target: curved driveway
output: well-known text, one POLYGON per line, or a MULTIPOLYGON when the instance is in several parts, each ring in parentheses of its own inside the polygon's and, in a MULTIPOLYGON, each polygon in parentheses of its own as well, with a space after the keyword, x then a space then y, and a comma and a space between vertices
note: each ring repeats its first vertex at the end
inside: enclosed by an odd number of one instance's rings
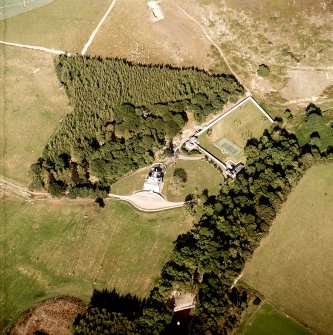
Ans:
POLYGON ((171 202, 166 200, 162 195, 148 191, 141 191, 128 196, 124 196, 113 194, 109 194, 109 197, 128 202, 138 209, 142 211, 150 212, 159 211, 176 208, 182 207, 184 204, 184 202, 171 202))

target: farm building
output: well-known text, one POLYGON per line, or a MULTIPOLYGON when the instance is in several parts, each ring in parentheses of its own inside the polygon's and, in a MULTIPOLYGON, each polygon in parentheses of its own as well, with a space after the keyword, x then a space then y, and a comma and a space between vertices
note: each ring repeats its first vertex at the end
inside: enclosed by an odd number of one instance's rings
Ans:
POLYGON ((152 165, 144 184, 144 190, 149 191, 155 192, 156 193, 160 193, 162 192, 163 182, 163 178, 165 173, 166 167, 164 164, 160 163, 156 163, 152 165))

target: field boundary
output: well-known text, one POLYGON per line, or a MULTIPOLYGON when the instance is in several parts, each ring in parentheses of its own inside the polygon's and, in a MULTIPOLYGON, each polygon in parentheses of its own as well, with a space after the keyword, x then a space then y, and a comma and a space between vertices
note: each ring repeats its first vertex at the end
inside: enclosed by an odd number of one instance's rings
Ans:
POLYGON ((106 12, 99 22, 97 26, 90 36, 87 42, 81 51, 81 55, 85 55, 89 47, 93 41, 97 33, 102 25, 113 8, 117 1, 118 0, 113 0, 106 12))

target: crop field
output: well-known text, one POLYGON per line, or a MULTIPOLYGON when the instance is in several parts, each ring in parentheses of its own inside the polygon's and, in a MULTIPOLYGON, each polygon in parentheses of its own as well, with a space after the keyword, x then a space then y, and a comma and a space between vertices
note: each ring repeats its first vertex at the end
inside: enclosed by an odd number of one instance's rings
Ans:
POLYGON ((164 180, 164 187, 162 193, 166 196, 169 201, 184 201, 185 197, 191 193, 200 195, 204 189, 208 189, 210 195, 217 194, 221 185, 224 181, 223 175, 214 167, 210 164, 204 160, 177 160, 175 165, 168 167, 164 180), (173 175, 173 173, 176 168, 182 168, 186 171, 187 177, 187 181, 181 193, 177 195, 172 194, 169 187, 170 180, 173 175))
POLYGON ((333 311, 332 298, 333 276, 333 264, 331 257, 333 250, 332 240, 333 236, 333 163, 320 166, 316 166, 309 170, 291 194, 274 223, 268 236, 263 240, 261 245, 255 252, 252 260, 245 266, 243 281, 255 289, 271 302, 302 323, 307 325, 316 333, 326 335, 333 334, 333 311))
POLYGON ((271 305, 267 304, 262 304, 255 314, 245 320, 237 334, 240 335, 309 335, 313 334, 295 321, 290 318, 286 315, 278 311, 271 305))
POLYGON ((54 0, 48 4, 7 19, 0 21, 0 33, 1 39, 10 42, 31 45, 35 45, 72 52, 80 52, 90 35, 95 28, 110 4, 110 0, 99 0, 95 1, 85 0, 54 0))
POLYGON ((253 102, 249 100, 228 115, 199 136, 198 140, 200 145, 201 146, 223 162, 232 159, 235 163, 239 161, 245 161, 243 150, 248 140, 253 137, 260 137, 265 129, 270 127, 271 123, 257 107, 253 102))
POLYGON ((146 1, 128 0, 124 0, 118 2, 99 31, 96 37, 88 51, 90 55, 100 55, 106 57, 124 57, 130 60, 147 63, 165 63, 180 66, 195 66, 202 68, 209 69, 214 61, 211 52, 211 44, 205 37, 200 27, 182 12, 174 2, 159 2, 159 6, 163 16, 163 19, 154 22, 154 16, 146 1))
POLYGON ((2 130, 0 134, 0 143, 3 155, 0 161, 0 174, 27 185, 31 182, 28 173, 30 166, 41 155, 43 148, 63 115, 71 110, 65 93, 60 87, 55 74, 52 56, 41 52, 4 46, 0 46, 0 52, 1 56, 0 63, 3 70, 0 75, 3 88, 3 99, 0 111, 0 116, 3 121, 2 130))
POLYGON ((172 249, 173 242, 179 234, 187 231, 190 227, 183 219, 183 209, 170 210, 165 212, 148 214, 135 211, 128 204, 108 200, 104 209, 98 210, 91 200, 80 200, 72 201, 67 199, 44 201, 26 202, 5 195, 1 204, 3 216, 1 227, 2 232, 0 256, 2 265, 0 269, 1 284, 0 301, 0 329, 16 321, 20 314, 38 302, 48 297, 62 295, 72 295, 88 301, 94 288, 115 288, 122 293, 131 293, 142 297, 148 294, 160 272, 161 268, 167 260, 172 249))

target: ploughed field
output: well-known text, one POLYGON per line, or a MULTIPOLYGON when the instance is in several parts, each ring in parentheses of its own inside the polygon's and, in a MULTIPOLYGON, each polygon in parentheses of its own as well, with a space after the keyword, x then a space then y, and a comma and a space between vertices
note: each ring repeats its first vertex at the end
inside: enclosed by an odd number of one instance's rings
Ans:
POLYGON ((147 295, 154 284, 155 278, 159 276, 162 267, 168 259, 173 243, 177 236, 190 228, 190 224, 183 220, 183 209, 178 209, 149 214, 137 212, 125 203, 107 201, 106 206, 103 210, 98 210, 91 200, 80 200, 72 201, 67 199, 44 201, 26 202, 4 194, 1 211, 4 219, 1 228, 4 233, 1 238, 0 260, 5 258, 4 266, 0 267, 0 276, 2 280, 0 295, 0 330, 14 323, 23 312, 45 298, 61 295, 75 296, 89 302, 93 289, 115 288, 121 293, 131 293, 142 297, 147 295))
POLYGON ((333 308, 332 304, 333 276, 333 264, 331 256, 333 252, 333 205, 333 164, 327 164, 311 168, 290 195, 287 201, 283 206, 268 236, 263 240, 261 245, 255 252, 253 258, 246 266, 242 280, 255 289, 270 301, 280 307, 290 315, 302 323, 307 325, 316 333, 327 335, 333 333, 333 308))

